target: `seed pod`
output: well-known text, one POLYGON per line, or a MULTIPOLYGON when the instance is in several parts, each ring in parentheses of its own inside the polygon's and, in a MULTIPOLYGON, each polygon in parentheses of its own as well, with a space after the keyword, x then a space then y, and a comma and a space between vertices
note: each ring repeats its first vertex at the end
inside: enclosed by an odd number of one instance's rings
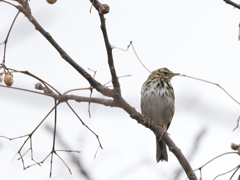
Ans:
POLYGON ((8 72, 5 74, 4 81, 7 86, 11 86, 12 85, 14 81, 13 78, 13 74, 10 72, 8 72))
POLYGON ((48 0, 46 1, 50 4, 54 4, 57 0, 48 0))

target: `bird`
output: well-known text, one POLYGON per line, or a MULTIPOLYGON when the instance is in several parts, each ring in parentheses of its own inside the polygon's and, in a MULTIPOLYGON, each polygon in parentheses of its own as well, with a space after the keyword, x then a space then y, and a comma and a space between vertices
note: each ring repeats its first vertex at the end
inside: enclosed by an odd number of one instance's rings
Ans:
MULTIPOLYGON (((174 91, 170 81, 175 76, 179 75, 179 73, 174 73, 166 68, 161 68, 154 71, 149 75, 147 80, 143 83, 141 91, 141 111, 143 115, 151 121, 152 121, 158 126, 166 132, 170 126, 175 110, 175 100, 174 91)), ((162 161, 168 161, 168 156, 167 152, 166 145, 161 139, 156 136, 156 158, 157 162, 162 161)))

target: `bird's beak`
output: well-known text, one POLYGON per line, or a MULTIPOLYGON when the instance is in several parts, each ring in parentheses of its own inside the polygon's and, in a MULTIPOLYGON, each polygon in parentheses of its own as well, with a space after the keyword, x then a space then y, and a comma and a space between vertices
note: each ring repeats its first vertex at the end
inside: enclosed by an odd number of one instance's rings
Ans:
POLYGON ((179 73, 171 73, 171 77, 177 76, 181 74, 179 73))

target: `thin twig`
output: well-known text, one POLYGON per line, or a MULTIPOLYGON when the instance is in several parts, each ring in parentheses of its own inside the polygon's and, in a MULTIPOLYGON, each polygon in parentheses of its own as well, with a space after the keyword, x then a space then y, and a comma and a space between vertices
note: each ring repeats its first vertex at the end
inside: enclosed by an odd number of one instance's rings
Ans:
POLYGON ((32 164, 26 167, 25 169, 29 168, 38 164, 43 164, 46 160, 52 153, 52 150, 42 161, 32 164))
POLYGON ((189 76, 184 74, 180 74, 179 76, 187 77, 193 79, 205 82, 211 84, 215 85, 222 89, 227 95, 239 105, 240 105, 240 103, 227 92, 223 87, 216 83, 201 79, 189 76))
POLYGON ((92 3, 89 11, 91 15, 91 11, 93 6, 94 0, 93 1, 92 3))
MULTIPOLYGON (((27 167, 25 167, 24 162, 23 156, 31 149, 31 153, 32 153, 33 153, 33 149, 31 141, 32 136, 34 133, 46 119, 51 113, 55 108, 55 107, 59 105, 60 104, 55 104, 57 105, 53 107, 47 114, 43 119, 30 134, 25 135, 13 138, 9 138, 5 136, 0 136, 0 137, 5 138, 10 140, 19 139, 17 138, 27 137, 20 148, 19 149, 17 153, 16 154, 19 154, 20 158, 22 162, 23 167, 24 171, 27 167), (29 139, 30 139, 30 147, 22 156, 21 152, 23 148, 29 139)), ((31 158, 32 157, 34 156, 31 154, 31 158)), ((39 163, 35 163, 38 164, 39 166, 39 163)), ((13 156, 15 157, 17 155, 13 156)))
POLYGON ((202 169, 202 168, 214 160, 222 156, 229 154, 239 154, 235 152, 226 152, 228 153, 224 153, 217 156, 207 162, 200 167, 194 170, 194 171, 202 169))
POLYGON ((99 146, 96 151, 94 156, 94 160, 95 159, 99 149, 100 149, 100 146, 99 146))
MULTIPOLYGON (((90 176, 86 170, 81 163, 80 158, 74 154, 70 153, 72 154, 69 154, 70 157, 73 162, 76 166, 77 167, 79 168, 79 171, 78 171, 80 174, 81 175, 87 179, 87 180, 91 180, 90 176)), ((61 134, 62 133, 58 133, 57 136, 56 140, 60 143, 60 145, 64 147, 66 149, 70 149, 68 145, 67 146, 67 142, 62 139, 61 134)), ((55 150, 57 153, 57 151, 68 152, 73 152, 80 153, 80 151, 68 150, 55 150)), ((53 132, 53 128, 51 126, 47 125, 45 126, 47 130, 51 133, 53 132)))
POLYGON ((232 130, 234 131, 239 127, 240 115, 237 121, 237 124, 235 128, 232 130))
MULTIPOLYGON (((6 52, 8 39, 11 31, 15 22, 17 18, 20 13, 20 12, 19 10, 15 17, 11 25, 5 40, 4 43, 4 52, 3 57, 2 64, 5 64, 6 52)), ((16 6, 10 3, 8 4, 10 4, 16 7, 16 6)))
MULTIPOLYGON (((133 75, 122 75, 124 76, 120 76, 117 78, 129 77, 133 75)), ((108 81, 107 83, 103 84, 105 87, 112 87, 110 86, 105 86, 108 84, 112 82, 113 81, 108 81)))
POLYGON ((54 111, 54 124, 53 137, 52 152, 50 164, 50 177, 51 179, 52 171, 53 156, 53 152, 54 153, 56 154, 55 149, 56 138, 57 124, 57 108, 56 104, 57 106, 57 102, 55 99, 54 101, 55 106, 54 111))
POLYGON ((91 132, 95 135, 98 141, 99 145, 101 148, 102 150, 103 148, 99 139, 98 135, 84 123, 77 113, 75 111, 67 101, 66 103, 72 111, 77 117, 81 122, 83 126, 84 126, 91 132))
POLYGON ((11 138, 4 136, 0 136, 0 137, 5 138, 9 140, 12 140, 25 137, 30 135, 28 133, 27 135, 19 136, 20 137, 11 138))
POLYGON ((150 73, 152 72, 143 64, 141 60, 138 56, 133 45, 133 44, 132 42, 132 47, 135 54, 137 58, 144 68, 150 73))
POLYGON ((27 151, 28 153, 31 148, 29 148, 16 160, 19 160, 23 158, 27 153, 27 151))
POLYGON ((55 152, 55 153, 63 163, 67 168, 69 170, 70 174, 72 174, 71 170, 67 165, 63 159, 55 152))
MULTIPOLYGON (((89 90, 90 89, 90 87, 86 87, 86 88, 76 88, 76 89, 71 89, 71 90, 69 90, 63 93, 63 94, 66 94, 70 92, 73 92, 73 91, 79 91, 79 90, 89 90)), ((93 88, 91 87, 91 88, 93 88)))
POLYGON ((239 164, 236 169, 230 178, 230 180, 232 180, 233 177, 239 169, 240 168, 239 164))
POLYGON ((128 48, 124 49, 114 46, 111 47, 117 49, 124 51, 128 51, 129 47, 132 46, 132 48, 134 52, 134 53, 138 60, 145 69, 150 73, 152 72, 143 64, 143 63, 139 57, 135 49, 132 41, 130 41, 130 44, 126 47, 128 48))
POLYGON ((50 172, 49 176, 51 179, 52 174, 52 170, 53 156, 53 152, 55 151, 52 151, 51 154, 50 167, 50 172))
MULTIPOLYGON (((88 102, 88 108, 89 118, 91 118, 90 106, 91 102, 88 102)), ((92 86, 88 87, 90 88, 90 99, 92 97, 93 89, 93 87, 92 86)), ((94 80, 95 79, 97 71, 91 70, 89 67, 88 69, 94 73, 93 76, 94 80)))
POLYGON ((3 2, 11 5, 17 8, 17 6, 7 1, 3 0, 1 1, 0 2, 3 2))
POLYGON ((19 90, 33 93, 42 95, 49 96, 54 98, 54 96, 53 95, 40 92, 30 90, 16 87, 14 87, 10 86, 12 87, 4 85, 0 85, 0 87, 7 88, 9 88, 19 90))
POLYGON ((81 151, 73 150, 55 150, 57 153, 57 151, 68 152, 72 152, 81 153, 81 151))
POLYGON ((112 49, 118 49, 124 51, 128 51, 129 47, 132 45, 132 41, 130 41, 130 43, 127 47, 126 49, 120 48, 112 45, 112 49))
POLYGON ((33 74, 28 71, 21 71, 9 68, 9 70, 13 70, 11 71, 16 72, 28 75, 29 76, 33 77, 33 78, 38 80, 42 83, 48 88, 50 87, 52 89, 57 93, 60 95, 61 93, 51 85, 37 76, 33 74))
POLYGON ((231 180, 234 175, 237 171, 239 169, 239 166, 235 167, 232 169, 224 173, 217 175, 213 180, 217 179, 218 177, 225 175, 233 171, 233 170, 235 170, 234 173, 232 175, 229 180, 231 180), (236 170, 235 169, 236 169, 236 170))

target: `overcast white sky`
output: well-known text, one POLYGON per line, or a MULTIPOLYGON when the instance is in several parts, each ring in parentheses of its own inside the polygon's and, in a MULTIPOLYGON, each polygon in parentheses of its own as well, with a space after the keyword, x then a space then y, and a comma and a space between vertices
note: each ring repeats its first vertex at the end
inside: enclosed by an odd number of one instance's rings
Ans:
MULTIPOLYGON (((105 16, 110 42, 113 46, 124 48, 132 41, 139 56, 151 71, 165 66, 174 72, 184 74, 218 83, 240 102, 240 96, 239 73, 240 59, 238 35, 239 11, 219 0, 210 1, 206 0, 197 1, 187 0, 179 1, 173 0, 145 1, 129 0, 113 1, 107 0, 103 2, 110 6, 110 13, 105 16)), ((155 138, 152 132, 140 125, 121 109, 92 105, 91 110, 92 119, 88 117, 87 103, 70 102, 83 120, 90 127, 99 135, 104 150, 99 150, 94 160, 94 156, 98 146, 95 136, 85 129, 65 104, 61 104, 58 109, 58 131, 71 149, 83 151, 78 156, 93 179, 102 180, 162 179, 167 180, 172 179, 176 171, 180 166, 175 156, 169 152, 169 163, 156 163, 155 156, 155 138)), ((171 138, 187 157, 193 146, 194 139, 202 130, 206 130, 206 134, 202 138, 195 155, 190 162, 194 169, 202 165, 212 158, 222 153, 231 151, 229 146, 232 142, 239 143, 239 136, 240 128, 232 132, 240 115, 239 105, 231 100, 219 87, 183 77, 175 77, 172 82, 175 91, 176 101, 176 111, 169 131, 171 138)), ((30 5, 35 18, 53 37, 68 54, 85 69, 90 68, 97 71, 96 79, 103 84, 111 80, 110 74, 108 69, 106 52, 100 28, 99 16, 94 8, 89 14, 91 3, 87 0, 76 0, 68 1, 60 0, 52 6, 43 1, 37 1, 31 0, 30 5)), ((42 35, 36 31, 30 22, 21 14, 18 18, 11 33, 7 47, 6 62, 7 67, 19 70, 27 70, 43 79, 52 85, 62 93, 70 89, 89 86, 86 80, 79 75, 73 68, 62 59, 58 53, 42 35)), ((53 100, 43 96, 4 88, 0 88, 1 100, 0 106, 1 112, 0 135, 12 137, 29 134, 45 116, 53 106, 53 100)), ((127 52, 113 50, 115 64, 118 76, 127 75, 133 76, 120 79, 123 97, 140 112, 140 96, 141 86, 149 74, 141 65, 131 49, 127 52)), ((21 162, 16 159, 9 163, 24 141, 23 137, 22 139, 11 141, 0 139, 0 179, 13 179, 24 180, 28 179, 47 180, 49 175, 49 158, 41 167, 37 166, 23 171, 21 162)), ((35 159, 41 161, 51 149, 52 135, 45 129, 46 125, 52 126, 54 120, 52 114, 33 137, 35 159)), ((239 164, 238 155, 230 155, 218 160, 203 170, 203 179, 212 179, 217 175, 233 168, 239 164)), ((55 156, 53 167, 53 180, 70 179, 68 180, 82 179, 67 153, 60 153, 73 172, 72 176, 67 169, 55 156)), ((0 3, 0 42, 3 42, 17 10, 4 3, 0 3)), ((19 74, 14 74, 14 87, 28 88, 34 90, 36 80, 19 74)), ((74 93, 89 96, 88 90, 74 93)), ((27 164, 32 164, 28 154, 25 159, 27 164)), ((0 55, 3 56, 3 45, 0 45, 0 55)), ((102 97, 99 93, 94 92, 93 97, 102 97)), ((64 149, 58 141, 58 149, 64 149)), ((229 175, 218 179, 227 179, 229 175)), ((186 178, 184 174, 180 179, 186 178)))

